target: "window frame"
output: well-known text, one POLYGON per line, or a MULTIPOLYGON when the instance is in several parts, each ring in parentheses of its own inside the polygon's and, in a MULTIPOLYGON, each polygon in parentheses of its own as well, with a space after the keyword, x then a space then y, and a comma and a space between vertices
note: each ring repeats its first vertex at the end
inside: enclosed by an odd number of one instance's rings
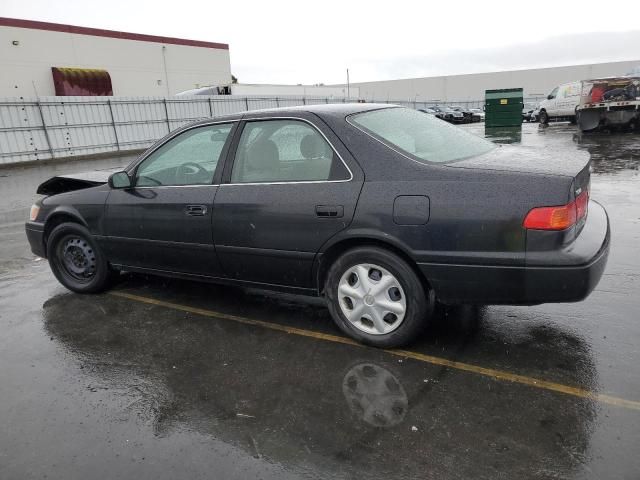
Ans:
POLYGON ((151 146, 148 150, 144 152, 142 157, 138 159, 132 167, 125 169, 134 183, 131 188, 136 189, 180 188, 191 187, 198 187, 219 186, 222 172, 226 162, 230 147, 234 141, 240 120, 238 119, 232 120, 228 120, 214 121, 189 125, 171 132, 151 146), (136 184, 138 171, 144 162, 165 145, 181 135, 191 130, 225 124, 231 125, 231 129, 226 139, 220 154, 212 179, 211 183, 177 185, 145 185, 139 186, 136 184))
POLYGON ((313 122, 305 118, 292 116, 271 116, 267 117, 243 117, 234 136, 233 143, 227 153, 227 157, 220 185, 234 186, 249 185, 278 185, 309 184, 340 183, 353 181, 354 175, 352 170, 333 144, 321 129, 313 122), (236 156, 238 148, 245 126, 251 122, 277 121, 288 120, 303 122, 320 134, 324 141, 326 141, 333 153, 342 163, 349 175, 347 179, 331 180, 308 180, 253 182, 243 182, 241 183, 231 182, 231 174, 236 161, 236 156))

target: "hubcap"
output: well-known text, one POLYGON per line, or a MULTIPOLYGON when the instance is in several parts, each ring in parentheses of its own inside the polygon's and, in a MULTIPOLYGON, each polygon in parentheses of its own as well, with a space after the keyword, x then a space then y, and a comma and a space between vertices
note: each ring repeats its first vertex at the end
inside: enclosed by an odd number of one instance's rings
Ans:
POLYGON ((384 268, 374 264, 358 264, 347 269, 340 279, 338 286, 339 303, 342 313, 353 326, 366 333, 376 335, 383 335, 391 332, 400 326, 405 317, 406 311, 406 300, 403 288, 400 283, 393 274, 384 268))
POLYGON ((68 238, 61 242, 60 255, 62 265, 69 275, 79 280, 86 280, 90 278, 95 274, 96 266, 95 252, 87 241, 79 237, 68 237, 68 238))
POLYGON ((345 399, 352 411, 356 415, 367 423, 376 427, 389 427, 399 424, 404 418, 408 410, 408 397, 401 383, 389 370, 372 363, 360 363, 351 368, 344 377, 342 386, 345 399))

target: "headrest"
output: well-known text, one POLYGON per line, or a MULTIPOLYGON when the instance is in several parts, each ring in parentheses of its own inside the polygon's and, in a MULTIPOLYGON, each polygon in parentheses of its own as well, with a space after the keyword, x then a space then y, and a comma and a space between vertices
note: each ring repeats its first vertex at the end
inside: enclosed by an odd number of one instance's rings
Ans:
POLYGON ((263 140, 256 143, 248 150, 246 160, 248 171, 255 172, 279 172, 280 166, 279 152, 275 143, 271 140, 263 140))
POLYGON ((303 137, 300 146, 300 151, 305 159, 322 158, 330 158, 331 154, 330 154, 328 145, 316 134, 309 133, 303 137))

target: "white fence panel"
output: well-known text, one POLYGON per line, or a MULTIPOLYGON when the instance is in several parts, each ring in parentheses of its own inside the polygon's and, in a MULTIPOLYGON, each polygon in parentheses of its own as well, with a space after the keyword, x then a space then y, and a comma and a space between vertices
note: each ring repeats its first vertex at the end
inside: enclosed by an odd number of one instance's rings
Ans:
POLYGON ((0 164, 47 159, 51 157, 40 114, 37 103, 31 102, 26 102, 21 98, 7 99, 0 108, 0 164))
POLYGON ((213 117, 233 114, 249 110, 247 98, 228 97, 230 98, 211 97, 210 100, 213 107, 213 117))
MULTIPOLYGON (((7 164, 100 153, 144 149, 174 130, 199 119, 229 115, 249 110, 335 103, 343 103, 350 100, 339 98, 285 96, 281 97, 209 96, 163 98, 159 97, 64 97, 10 98, 0 99, 0 165, 7 164)), ((446 102, 404 100, 384 103, 395 103, 414 108, 424 108, 435 104, 446 105, 446 102)), ((449 102, 468 107, 479 107, 484 103, 479 100, 474 102, 449 102)))

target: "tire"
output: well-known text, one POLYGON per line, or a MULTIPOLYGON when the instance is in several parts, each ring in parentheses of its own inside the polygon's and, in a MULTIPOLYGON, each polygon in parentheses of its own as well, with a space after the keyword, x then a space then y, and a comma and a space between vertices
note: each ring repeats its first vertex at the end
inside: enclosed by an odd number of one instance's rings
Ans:
POLYGON ((545 110, 541 110, 538 117, 539 119, 539 123, 547 125, 549 121, 549 118, 547 113, 545 110))
POLYGON ((48 237, 47 244, 47 256, 49 260, 50 268, 60 283, 68 289, 78 293, 96 293, 104 290, 110 285, 113 275, 106 258, 96 241, 85 227, 76 223, 64 223, 55 227, 48 237))
POLYGON ((434 291, 425 287, 416 273, 404 260, 387 250, 377 247, 358 247, 346 252, 335 261, 328 272, 325 287, 329 310, 337 326, 346 334, 357 341, 369 345, 382 348, 391 348, 405 345, 415 339, 426 325, 433 311, 435 300, 434 291), (374 293, 377 285, 388 287, 374 293), (395 311, 384 310, 384 304, 395 311), (346 314, 353 315, 350 320, 346 314))

